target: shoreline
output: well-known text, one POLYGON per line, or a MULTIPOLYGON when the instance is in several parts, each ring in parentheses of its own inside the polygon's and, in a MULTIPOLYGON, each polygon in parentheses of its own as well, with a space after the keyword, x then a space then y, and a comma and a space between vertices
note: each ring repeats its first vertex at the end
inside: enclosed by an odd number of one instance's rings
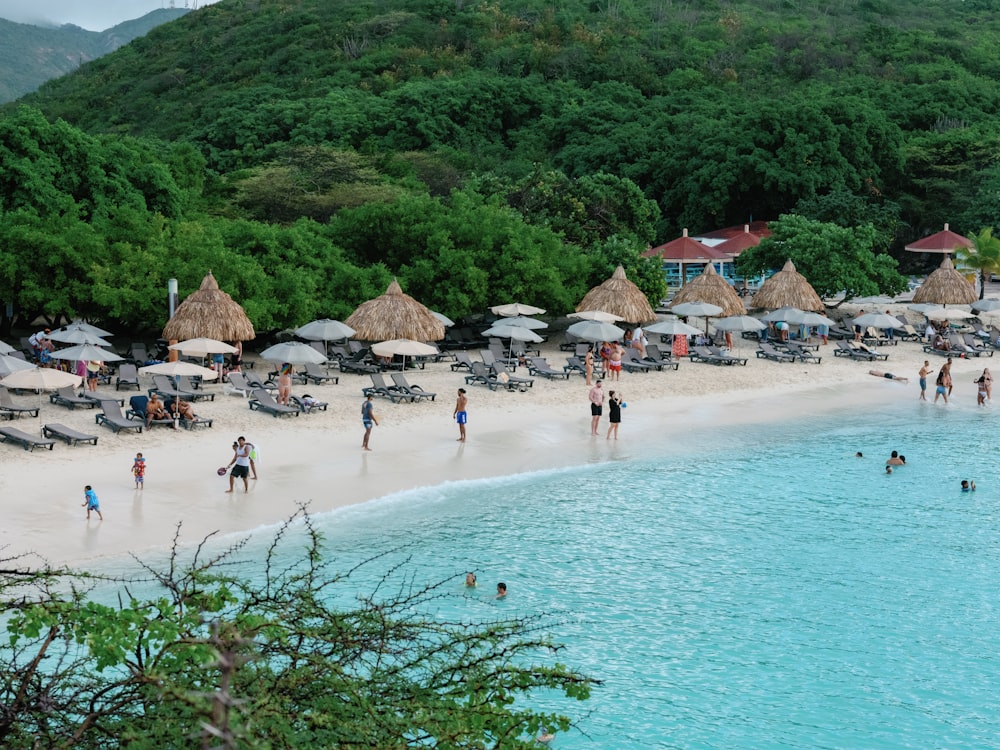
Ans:
MULTIPOLYGON (((524 393, 469 387, 469 442, 459 444, 452 414, 455 390, 464 386, 464 375, 452 372, 447 361, 407 372, 407 379, 439 394, 434 402, 392 404, 380 399, 375 408, 383 423, 372 432, 372 453, 361 452, 360 389, 369 378, 341 373, 340 385, 294 387, 295 394, 309 393, 330 403, 329 411, 280 419, 249 410, 243 398, 227 396, 215 385, 216 401, 196 403, 196 411, 215 419, 215 427, 193 431, 162 428, 126 435, 93 426, 93 410, 70 411, 44 403, 40 419, 16 419, 15 426, 30 431, 46 421, 61 421, 99 436, 98 447, 57 445, 54 451, 25 452, 9 444, 0 447, 0 500, 7 519, 0 536, 7 557, 32 552, 51 563, 77 565, 170 548, 178 522, 182 546, 195 545, 209 534, 246 534, 282 523, 305 501, 311 514, 322 514, 406 491, 438 484, 648 456, 649 447, 667 438, 681 442, 688 431, 781 420, 799 420, 840 408, 876 408, 888 399, 918 399, 915 372, 925 357, 917 343, 888 347, 890 362, 870 366, 833 357, 833 346, 821 347, 822 365, 802 365, 751 359, 746 368, 682 362, 679 372, 622 375, 622 382, 605 386, 622 390, 628 402, 618 441, 606 441, 606 409, 599 438, 590 437, 586 385, 579 375, 567 382, 540 380, 524 393), (259 479, 248 492, 224 493, 229 481, 214 471, 231 459, 230 444, 240 434, 260 446, 259 479), (95 486, 106 521, 85 520, 83 484, 95 486), (147 458, 146 489, 136 492, 130 471, 133 456, 141 450, 147 458), (911 377, 909 384, 889 382, 868 375, 872 367, 911 377)), ((989 366, 990 359, 955 361, 957 409, 976 408, 971 372, 989 366)), ((561 363, 566 356, 550 344, 544 353, 551 363, 561 363)), ((753 356, 752 346, 743 345, 743 354, 753 356)))

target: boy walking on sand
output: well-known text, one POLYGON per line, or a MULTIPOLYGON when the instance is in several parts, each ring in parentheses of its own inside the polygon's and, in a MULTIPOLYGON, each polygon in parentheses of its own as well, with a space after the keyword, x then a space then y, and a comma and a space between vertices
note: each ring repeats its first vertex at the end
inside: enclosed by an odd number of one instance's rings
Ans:
POLYGON ((140 490, 144 488, 145 460, 141 452, 136 454, 133 464, 132 471, 135 481, 135 488, 140 490))
POLYGON ((100 520, 103 521, 103 516, 100 510, 98 498, 90 485, 86 485, 85 488, 85 501, 81 506, 87 508, 87 519, 89 522, 91 511, 96 512, 100 520))

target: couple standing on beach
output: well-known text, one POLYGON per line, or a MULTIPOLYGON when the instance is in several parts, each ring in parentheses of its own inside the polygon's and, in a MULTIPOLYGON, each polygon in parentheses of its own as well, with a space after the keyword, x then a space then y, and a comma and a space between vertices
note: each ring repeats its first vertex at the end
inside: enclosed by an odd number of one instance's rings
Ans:
MULTIPOLYGON (((597 436, 600 419, 602 415, 605 396, 602 385, 602 381, 598 380, 590 390, 589 395, 592 416, 591 431, 592 436, 597 436)), ((608 394, 609 412, 609 427, 606 439, 611 439, 612 435, 618 440, 618 430, 621 419, 621 410, 624 405, 621 395, 612 389, 608 394)))

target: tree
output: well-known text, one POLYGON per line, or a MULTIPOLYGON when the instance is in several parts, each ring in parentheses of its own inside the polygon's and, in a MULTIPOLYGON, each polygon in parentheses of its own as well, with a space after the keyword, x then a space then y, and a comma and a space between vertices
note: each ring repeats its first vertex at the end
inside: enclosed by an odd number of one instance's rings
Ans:
POLYGON ((957 248, 955 252, 955 259, 959 265, 976 270, 978 274, 980 284, 980 299, 983 299, 989 274, 1000 273, 1000 238, 993 237, 993 227, 988 227, 980 230, 979 234, 973 233, 967 237, 974 245, 970 248, 957 248))
POLYGON ((534 738, 542 725, 567 731, 572 720, 563 714, 531 708, 532 695, 544 691, 549 706, 557 692, 570 699, 586 699, 595 681, 553 660, 559 647, 541 633, 550 624, 537 617, 470 623, 433 614, 452 579, 419 585, 393 566, 374 583, 376 591, 395 589, 393 593, 356 599, 351 586, 360 569, 388 558, 376 555, 347 573, 337 573, 322 551, 322 540, 305 514, 296 514, 268 546, 255 581, 238 573, 247 540, 210 554, 202 542, 185 561, 177 535, 169 560, 158 566, 142 563, 142 574, 131 580, 109 580, 69 570, 29 569, 8 559, 0 576, 8 635, 0 644, 0 746, 9 747, 182 749, 194 747, 199 736, 202 748, 408 748, 412 747, 526 749, 537 747, 534 738), (289 545, 303 545, 291 564, 289 545), (292 533, 301 520, 303 533, 292 533))
POLYGON ((737 271, 744 276, 752 276, 780 268, 789 258, 821 297, 829 297, 844 293, 844 301, 857 297, 881 294, 895 295, 907 288, 907 280, 896 270, 897 262, 886 253, 875 253, 872 249, 878 234, 870 223, 852 229, 813 220, 789 213, 768 225, 773 234, 758 245, 743 252, 736 260, 737 271))

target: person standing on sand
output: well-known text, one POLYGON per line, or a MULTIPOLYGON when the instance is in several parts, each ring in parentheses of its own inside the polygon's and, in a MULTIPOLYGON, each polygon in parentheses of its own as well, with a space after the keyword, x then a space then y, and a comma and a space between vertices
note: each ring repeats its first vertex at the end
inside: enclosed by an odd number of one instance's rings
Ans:
POLYGON ((248 479, 250 464, 250 446, 245 442, 245 438, 241 436, 234 445, 234 456, 227 467, 232 467, 229 480, 229 488, 226 492, 231 494, 234 490, 234 482, 236 478, 241 478, 243 481, 245 493, 247 493, 249 488, 248 479))
POLYGON ((467 414, 466 410, 467 402, 466 392, 464 388, 458 388, 457 397, 455 409, 453 415, 459 427, 460 435, 459 442, 465 442, 466 438, 466 432, 467 414))
POLYGON ((622 359, 624 354, 624 350, 620 343, 616 342, 612 342, 610 355, 608 365, 608 379, 617 381, 620 380, 620 375, 622 368, 622 359))
POLYGON ((926 400, 927 375, 933 373, 933 369, 929 367, 929 361, 925 360, 922 367, 919 372, 920 394, 920 400, 926 400))
POLYGON ((592 350, 588 350, 584 356, 584 360, 586 380, 586 385, 592 385, 593 379, 594 356, 592 350))
POLYGON ((137 453, 133 463, 132 472, 134 476, 135 484, 135 489, 144 489, 145 464, 145 460, 141 452, 137 453))
POLYGON ((944 376, 944 384, 947 389, 947 395, 950 397, 952 393, 953 383, 951 372, 952 363, 953 361, 951 357, 948 357, 946 364, 941 367, 941 372, 944 376))
POLYGON ((598 426, 602 412, 603 404, 605 396, 602 386, 602 381, 598 380, 589 391, 589 399, 591 404, 592 426, 592 436, 598 435, 598 426))
POLYGON ((361 409, 362 420, 365 430, 362 447, 366 451, 370 451, 369 444, 370 434, 373 426, 378 425, 378 421, 374 414, 373 395, 369 394, 363 403, 361 409))
POLYGON ((87 511, 87 519, 89 522, 91 511, 96 512, 100 520, 103 521, 103 516, 100 510, 98 498, 90 485, 86 485, 85 488, 85 501, 81 507, 86 507, 87 511))
POLYGON ((934 403, 937 403, 939 397, 944 397, 944 403, 947 404, 948 400, 946 378, 946 365, 939 370, 936 380, 936 390, 934 403))
POLYGON ((607 439, 611 439, 613 433, 615 441, 618 439, 618 430, 621 419, 621 412, 622 400, 620 395, 613 390, 608 393, 609 415, 609 427, 607 435, 607 439))
POLYGON ((277 404, 288 406, 290 401, 292 381, 293 368, 290 363, 283 363, 279 371, 278 386, 278 395, 277 404))

